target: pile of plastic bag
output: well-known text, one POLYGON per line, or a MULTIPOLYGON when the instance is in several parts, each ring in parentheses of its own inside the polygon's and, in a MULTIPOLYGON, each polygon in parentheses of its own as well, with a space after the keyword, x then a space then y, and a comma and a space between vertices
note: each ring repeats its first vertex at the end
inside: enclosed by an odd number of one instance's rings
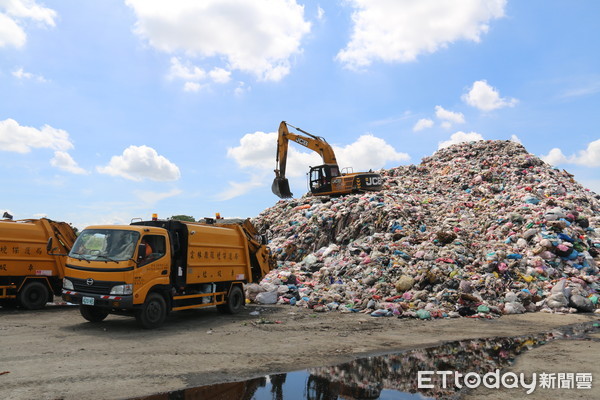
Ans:
POLYGON ((316 311, 364 312, 376 316, 416 317, 426 319, 439 317, 472 316, 486 317, 530 311, 593 312, 597 309, 600 238, 600 197, 577 183, 568 172, 555 169, 529 153, 520 144, 508 141, 479 141, 459 144, 440 150, 418 164, 380 171, 384 179, 383 191, 329 198, 310 196, 279 202, 256 217, 253 222, 262 233, 271 237, 269 245, 278 262, 278 268, 266 276, 261 283, 247 286, 247 297, 252 301, 264 304, 282 303, 311 308, 316 311))

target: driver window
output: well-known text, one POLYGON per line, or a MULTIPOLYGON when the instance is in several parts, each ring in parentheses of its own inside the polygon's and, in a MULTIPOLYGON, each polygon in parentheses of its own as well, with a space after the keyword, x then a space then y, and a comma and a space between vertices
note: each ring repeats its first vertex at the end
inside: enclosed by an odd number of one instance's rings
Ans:
POLYGON ((166 252, 166 245, 164 236, 154 235, 143 235, 141 243, 146 245, 144 253, 137 256, 140 261, 139 265, 142 266, 154 261, 164 256, 166 252))

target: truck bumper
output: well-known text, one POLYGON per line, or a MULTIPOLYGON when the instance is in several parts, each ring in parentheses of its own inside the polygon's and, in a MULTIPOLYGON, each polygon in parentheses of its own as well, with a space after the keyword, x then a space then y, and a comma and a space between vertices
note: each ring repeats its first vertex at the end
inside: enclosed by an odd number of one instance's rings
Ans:
POLYGON ((88 305, 113 309, 129 309, 133 308, 133 295, 103 295, 79 292, 70 290, 66 290, 62 289, 62 298, 67 302, 75 304, 88 305))

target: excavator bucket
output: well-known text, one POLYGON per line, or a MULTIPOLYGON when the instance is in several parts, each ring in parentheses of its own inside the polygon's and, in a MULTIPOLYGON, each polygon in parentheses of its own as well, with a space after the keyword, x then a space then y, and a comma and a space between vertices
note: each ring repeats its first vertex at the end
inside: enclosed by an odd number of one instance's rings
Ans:
POLYGON ((284 178, 276 177, 273 182, 272 187, 272 192, 276 195, 281 198, 292 198, 293 196, 290 190, 289 183, 288 179, 284 178))

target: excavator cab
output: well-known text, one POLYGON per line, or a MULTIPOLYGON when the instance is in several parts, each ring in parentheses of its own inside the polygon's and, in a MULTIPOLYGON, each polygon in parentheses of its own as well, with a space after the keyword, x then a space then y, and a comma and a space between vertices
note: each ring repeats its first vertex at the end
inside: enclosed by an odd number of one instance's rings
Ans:
POLYGON ((324 164, 316 167, 311 167, 309 173, 309 186, 311 193, 316 194, 328 192, 332 192, 332 178, 336 177, 340 175, 339 169, 337 165, 324 164))

